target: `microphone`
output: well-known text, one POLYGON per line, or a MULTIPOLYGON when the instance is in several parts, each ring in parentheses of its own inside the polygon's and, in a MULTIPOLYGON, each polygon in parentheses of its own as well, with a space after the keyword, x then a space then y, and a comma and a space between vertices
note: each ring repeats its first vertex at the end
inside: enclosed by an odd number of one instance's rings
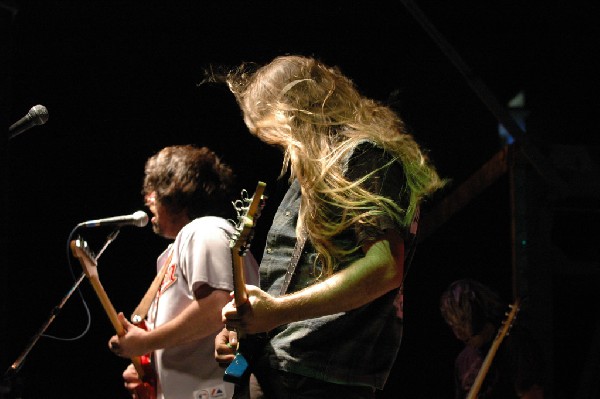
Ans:
POLYGON ((141 211, 137 211, 131 215, 127 215, 112 217, 101 219, 91 220, 84 222, 78 224, 77 227, 87 227, 118 226, 123 226, 130 225, 139 227, 143 227, 147 225, 148 221, 148 216, 145 212, 141 211))
POLYGON ((28 113, 22 118, 9 127, 10 139, 31 128, 37 125, 41 125, 47 122, 48 118, 48 111, 46 107, 42 105, 36 105, 30 109, 28 113))

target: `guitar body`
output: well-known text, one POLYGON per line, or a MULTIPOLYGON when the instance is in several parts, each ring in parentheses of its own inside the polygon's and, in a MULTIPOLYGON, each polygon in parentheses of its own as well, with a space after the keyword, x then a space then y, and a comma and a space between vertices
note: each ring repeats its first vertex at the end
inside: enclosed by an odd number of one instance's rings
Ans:
MULTIPOLYGON (((135 388, 135 394, 138 399, 156 399, 157 395, 157 375, 152 363, 152 354, 146 354, 139 357, 139 361, 141 369, 143 372, 142 383, 135 388)), ((135 325, 147 331, 147 327, 144 320, 141 322, 135 325)))
MULTIPOLYGON (((245 356, 242 352, 238 351, 234 359, 230 365, 226 368, 223 379, 227 382, 233 383, 237 385, 247 385, 249 378, 250 374, 250 370, 249 363, 245 356)), ((245 342, 243 344, 245 347, 245 342)))
POLYGON ((265 333, 260 335, 252 335, 239 339, 239 343, 235 358, 226 369, 224 375, 224 380, 228 382, 236 384, 236 386, 242 387, 247 386, 252 369, 251 365, 254 364, 258 357, 260 356, 265 345, 268 341, 268 337, 265 333))
POLYGON ((157 395, 156 394, 155 382, 148 382, 144 381, 135 388, 134 392, 137 399, 156 399, 157 395))

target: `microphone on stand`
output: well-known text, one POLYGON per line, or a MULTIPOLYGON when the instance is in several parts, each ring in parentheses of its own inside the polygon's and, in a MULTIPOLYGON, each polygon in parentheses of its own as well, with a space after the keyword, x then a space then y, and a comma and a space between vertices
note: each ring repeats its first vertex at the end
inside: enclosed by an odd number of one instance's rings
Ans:
POLYGON ((123 226, 130 225, 138 227, 145 227, 148 223, 148 216, 145 212, 141 211, 137 211, 130 215, 126 215, 106 218, 102 219, 91 220, 84 222, 78 224, 77 227, 87 227, 85 228, 93 227, 114 226, 118 227, 123 226))
POLYGON ((30 109, 28 113, 22 118, 9 127, 9 132, 10 134, 9 139, 11 139, 23 132, 37 125, 41 125, 47 122, 49 116, 48 111, 46 107, 42 105, 36 105, 30 109))

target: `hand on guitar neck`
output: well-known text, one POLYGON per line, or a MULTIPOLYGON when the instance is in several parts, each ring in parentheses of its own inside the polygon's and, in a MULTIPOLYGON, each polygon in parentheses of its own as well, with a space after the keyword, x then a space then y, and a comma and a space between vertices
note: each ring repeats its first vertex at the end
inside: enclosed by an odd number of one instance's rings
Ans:
POLYGON ((122 326, 124 333, 113 336, 109 341, 109 347, 116 355, 123 357, 130 358, 144 354, 147 354, 151 351, 143 345, 145 341, 143 337, 148 333, 146 329, 142 328, 145 324, 140 324, 141 327, 130 322, 126 318, 123 313, 118 313, 118 319, 122 326))
POLYGON ((135 338, 146 333, 145 324, 140 324, 141 328, 129 322, 121 312, 117 316, 123 328, 121 335, 117 335, 112 337, 109 342, 109 347, 113 352, 119 356, 132 359, 132 362, 123 373, 123 378, 125 382, 125 388, 137 399, 154 399, 156 396, 156 374, 151 361, 151 355, 145 349, 141 349, 138 344, 140 340, 135 338), (138 357, 137 353, 147 353, 138 357))

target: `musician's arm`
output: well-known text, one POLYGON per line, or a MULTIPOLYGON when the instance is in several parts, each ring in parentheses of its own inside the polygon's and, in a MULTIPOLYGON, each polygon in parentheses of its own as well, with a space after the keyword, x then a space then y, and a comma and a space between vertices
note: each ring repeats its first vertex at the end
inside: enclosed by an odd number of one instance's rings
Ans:
MULTIPOLYGON (((358 224, 353 227, 357 242, 362 248, 365 256, 320 282, 294 293, 275 298, 266 295, 256 287, 249 290, 254 317, 246 317, 241 323, 241 327, 250 333, 267 331, 280 325, 304 319, 313 318, 351 310, 369 303, 401 285, 404 271, 404 230, 388 216, 381 215, 375 219, 376 225, 367 226, 358 224)), ((389 164, 392 158, 380 149, 369 143, 357 147, 349 162, 347 178, 352 181, 358 181, 368 175, 369 177, 360 184, 362 188, 391 199, 398 199, 406 185, 405 177, 402 165, 396 162, 389 164)), ((227 308, 223 315, 228 319, 227 308)), ((235 311, 230 314, 235 317, 235 311)))
POLYGON ((219 331, 222 326, 220 310, 230 300, 229 291, 215 289, 205 284, 196 291, 196 299, 176 317, 148 333, 148 343, 152 350, 170 347, 182 344, 204 338, 208 336, 214 337, 216 331, 219 331))
POLYGON ((127 333, 121 337, 114 336, 111 341, 117 340, 119 349, 118 355, 125 357, 139 356, 160 349, 171 347, 204 338, 209 336, 213 337, 222 327, 221 315, 220 311, 229 299, 229 292, 204 285, 196 292, 196 299, 189 304, 179 315, 162 325, 150 331, 141 329, 128 322, 122 314, 119 316, 127 333))
POLYGON ((393 289, 398 288, 402 282, 404 249, 403 240, 396 230, 388 230, 385 234, 365 247, 366 256, 321 282, 295 293, 275 298, 260 290, 256 287, 248 286, 248 291, 252 308, 252 315, 239 315, 231 302, 223 310, 223 319, 229 326, 242 329, 249 333, 264 332, 283 324, 309 318, 313 318, 350 310, 370 302, 393 289))

